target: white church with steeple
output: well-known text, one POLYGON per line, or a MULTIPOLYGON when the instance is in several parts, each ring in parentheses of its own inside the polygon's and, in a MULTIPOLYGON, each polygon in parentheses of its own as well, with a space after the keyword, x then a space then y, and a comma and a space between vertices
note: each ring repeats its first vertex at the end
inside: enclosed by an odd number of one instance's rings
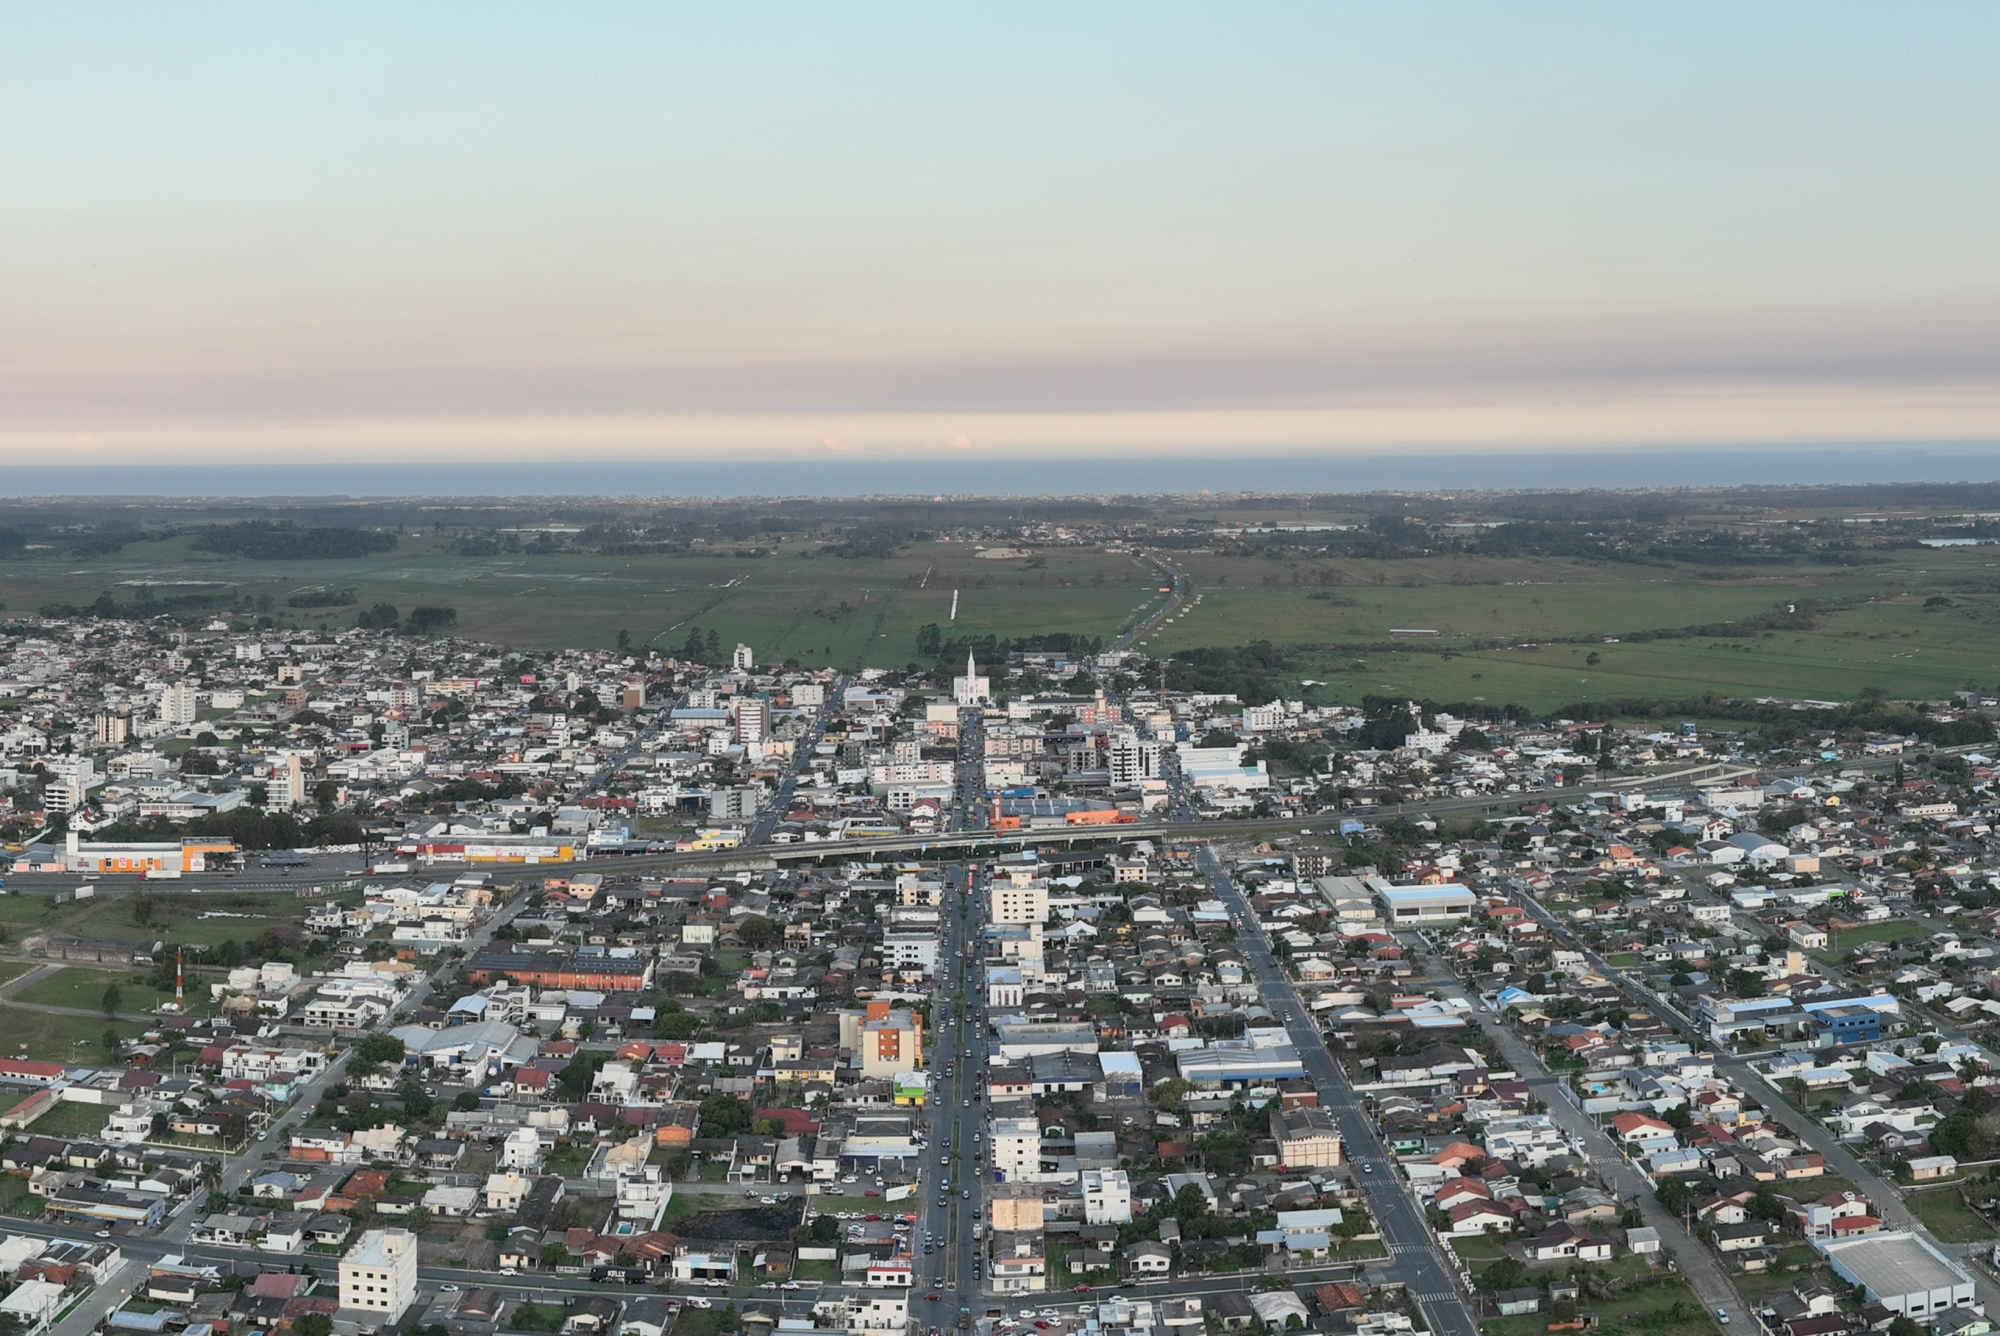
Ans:
POLYGON ((988 678, 978 674, 973 655, 969 651, 966 675, 954 679, 954 695, 957 706, 966 707, 988 704, 991 698, 988 678))

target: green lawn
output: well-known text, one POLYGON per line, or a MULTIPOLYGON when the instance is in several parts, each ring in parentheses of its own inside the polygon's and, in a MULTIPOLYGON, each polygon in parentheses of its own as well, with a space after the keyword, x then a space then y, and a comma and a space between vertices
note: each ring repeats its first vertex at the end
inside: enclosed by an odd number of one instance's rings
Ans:
POLYGON ((26 1176, 0 1175, 0 1214, 29 1218, 38 1218, 44 1213, 45 1199, 30 1193, 26 1176))
POLYGON ((1946 1243, 1962 1243, 1988 1240, 2000 1235, 1991 1225, 1964 1204, 1956 1186, 1909 1193, 1906 1199, 1911 1208, 1938 1239, 1946 1243))

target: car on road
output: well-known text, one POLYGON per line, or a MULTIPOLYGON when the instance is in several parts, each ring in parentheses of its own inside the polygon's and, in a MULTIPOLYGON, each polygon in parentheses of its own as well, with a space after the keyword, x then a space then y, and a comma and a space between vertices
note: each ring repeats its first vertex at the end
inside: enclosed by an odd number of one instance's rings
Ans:
POLYGON ((1091 1287, 1087 1284, 1079 1284, 1074 1287, 1074 1292, 1078 1294, 1085 1294, 1089 1293, 1091 1287))
POLYGON ((445 1284, 440 1286, 440 1292, 447 1293, 455 1293, 460 1291, 460 1286, 453 1284, 445 1284))
POLYGON ((1725 1309, 1719 1308, 1716 1311, 1718 1322, 1725 1325, 1731 1321, 1728 1313, 1725 1309))
POLYGON ((712 1308, 712 1300, 708 1298, 700 1296, 690 1296, 687 1301, 690 1306, 701 1309, 708 1309, 712 1308))
POLYGON ((775 1291, 779 1289, 778 1282, 763 1282, 756 1287, 761 1291, 775 1291))
POLYGON ((932 1291, 923 1296, 927 1302, 934 1302, 938 1301, 943 1297, 940 1291, 932 1291))
POLYGON ((971 1196, 970 1190, 968 1189, 962 1191, 962 1197, 967 1200, 969 1200, 971 1196))
POLYGON ((772 1195, 765 1195, 760 1198, 761 1204, 768 1205, 774 1205, 778 1203, 779 1197, 772 1195))

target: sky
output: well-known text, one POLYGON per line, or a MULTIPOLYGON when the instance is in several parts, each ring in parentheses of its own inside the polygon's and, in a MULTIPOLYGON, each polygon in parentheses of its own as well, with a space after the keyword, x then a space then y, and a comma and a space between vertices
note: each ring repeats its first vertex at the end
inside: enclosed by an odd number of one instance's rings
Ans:
POLYGON ((47 464, 1081 457, 1120 458, 1559 451, 2000 441, 2000 81, 1990 77, 2000 9, 1987 6, 1320 3, 1305 4, 689 5, 12 6, 0 55, 0 461, 47 464))

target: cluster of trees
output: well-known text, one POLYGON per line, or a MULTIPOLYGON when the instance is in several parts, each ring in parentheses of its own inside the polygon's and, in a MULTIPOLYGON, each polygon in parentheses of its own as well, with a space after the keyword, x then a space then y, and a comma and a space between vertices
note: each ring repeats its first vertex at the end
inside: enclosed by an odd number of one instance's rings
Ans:
POLYGON ((321 812, 301 821, 294 813, 283 811, 269 812, 248 805, 226 812, 195 818, 181 828, 161 819, 117 822, 101 831, 98 838, 110 841, 153 841, 174 840, 185 834, 232 838, 246 851, 286 850, 304 846, 361 843, 365 833, 357 816, 347 812, 321 812))
MULTIPOLYGON (((447 606, 422 605, 413 609, 405 620, 396 606, 385 601, 377 603, 357 615, 356 626, 364 630, 395 630, 400 626, 410 634, 429 634, 455 623, 458 615, 455 608, 447 606)), ((344 602, 353 602, 352 591, 344 591, 350 595, 344 602)))
POLYGON ((1567 704, 1549 713, 1549 717, 1599 718, 1620 717, 1659 720, 1701 717, 1754 724, 1756 733, 1768 743, 1781 744, 1831 733, 1837 735, 1871 732, 1914 736, 1937 747, 1991 743, 1995 738, 1994 720, 1976 711, 1952 720, 1941 719, 1916 706, 1886 700, 1865 691, 1863 699, 1835 707, 1806 709, 1714 696, 1687 698, 1628 697, 1567 704))
POLYGON ((319 608, 351 605, 357 601, 357 594, 352 588, 339 589, 317 587, 297 591, 286 598, 287 606, 295 608, 319 608))
POLYGON ((194 549, 232 556, 265 560, 309 560, 350 559, 393 550, 398 544, 396 534, 374 530, 338 527, 299 528, 289 522, 257 520, 209 527, 189 545, 194 549))
POLYGON ((1102 637, 1065 632, 1044 633, 1004 639, 991 635, 944 638, 942 627, 936 623, 928 623, 919 628, 916 637, 916 651, 924 657, 953 660, 961 659, 969 653, 989 661, 996 661, 1011 653, 1044 653, 1082 656, 1101 653, 1104 641, 1102 637))

